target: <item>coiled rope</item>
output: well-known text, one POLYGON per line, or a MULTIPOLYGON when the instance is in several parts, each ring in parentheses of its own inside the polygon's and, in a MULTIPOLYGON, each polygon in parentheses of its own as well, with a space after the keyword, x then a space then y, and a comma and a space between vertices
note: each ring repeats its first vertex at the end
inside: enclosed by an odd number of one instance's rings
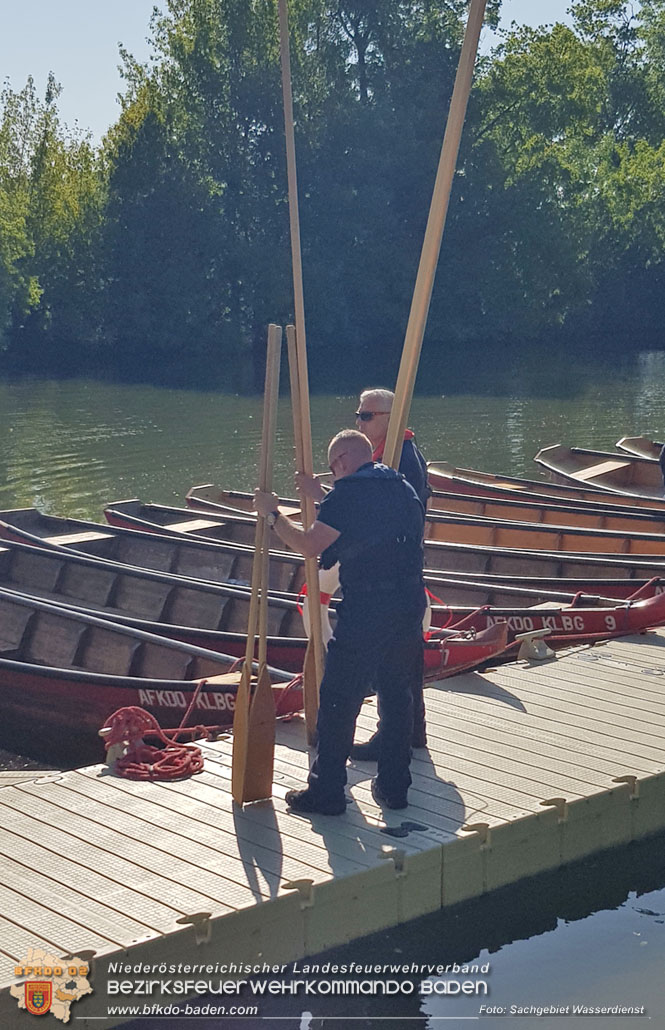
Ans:
POLYGON ((172 738, 183 732, 206 736, 209 740, 221 727, 202 726, 184 727, 201 691, 207 680, 203 679, 198 683, 186 712, 177 729, 162 729, 155 717, 144 709, 137 706, 130 706, 116 710, 106 721, 99 732, 105 739, 107 757, 114 747, 122 752, 110 762, 118 776, 135 780, 166 781, 186 778, 202 771, 204 763, 201 749, 191 744, 175 744, 172 738), (146 744, 143 737, 157 737, 164 746, 160 747, 146 744))

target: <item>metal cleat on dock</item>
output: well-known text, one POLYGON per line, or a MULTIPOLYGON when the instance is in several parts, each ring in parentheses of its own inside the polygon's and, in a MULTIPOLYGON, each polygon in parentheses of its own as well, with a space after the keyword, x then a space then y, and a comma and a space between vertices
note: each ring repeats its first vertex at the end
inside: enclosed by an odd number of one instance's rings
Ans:
POLYGON ((552 649, 548 647, 544 638, 552 633, 550 629, 545 628, 531 631, 515 635, 515 639, 520 642, 520 648, 517 657, 518 660, 523 660, 542 661, 554 657, 555 653, 552 649))
POLYGON ((212 933, 211 912, 198 912, 183 916, 177 919, 175 923, 193 926, 196 945, 202 945, 210 942, 212 933))
POLYGON ((301 909, 309 908, 313 906, 314 902, 314 881, 309 878, 303 878, 297 880, 284 882, 282 886, 287 890, 297 890, 300 896, 300 905, 301 909))

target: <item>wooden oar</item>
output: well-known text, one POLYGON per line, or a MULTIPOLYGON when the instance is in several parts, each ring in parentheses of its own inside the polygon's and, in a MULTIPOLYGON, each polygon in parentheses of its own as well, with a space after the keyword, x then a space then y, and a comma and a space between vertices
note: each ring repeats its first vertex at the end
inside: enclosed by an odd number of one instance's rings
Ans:
MULTIPOLYGON (((259 516, 257 520, 245 659, 236 698, 233 727, 232 792, 235 803, 241 804, 270 797, 272 793, 275 734, 275 706, 270 678, 267 668, 267 620, 268 598, 269 528, 265 518, 259 516), (256 640, 257 624, 259 633, 258 676, 253 696, 251 691, 252 669, 256 640)), ((259 476, 259 487, 263 492, 272 490, 272 472, 280 367, 281 327, 270 324, 268 335, 263 424, 259 476)))
MULTIPOLYGON (((295 317, 295 329, 293 350, 297 371, 297 392, 299 412, 299 434, 301 441, 301 461, 298 465, 299 470, 311 476, 313 469, 304 305, 294 127, 287 0, 278 0, 282 84, 285 130, 289 210, 295 317)), ((318 708, 318 687, 323 674, 324 654, 321 630, 318 567, 315 559, 308 559, 305 564, 310 616, 310 639, 315 659, 306 666, 303 688, 308 741, 313 744, 318 708), (312 681, 311 667, 315 667, 315 682, 312 681)), ((316 519, 314 502, 302 492, 301 499, 304 527, 309 528, 316 519)), ((292 392, 294 407, 296 394, 292 392)))
POLYGON ((382 462, 394 468, 399 466, 404 435, 408 418, 440 249, 471 84, 479 39, 487 0, 471 0, 467 25, 456 76, 440 158, 408 322, 401 361, 382 462))
MULTIPOLYGON (((319 688, 323 672, 323 643, 318 564, 315 558, 305 559, 305 573, 307 586, 310 633, 303 666, 303 699, 307 738, 310 744, 315 743, 318 708, 319 688)), ((302 420, 302 402, 295 327, 289 324, 286 328, 293 414, 296 460, 296 466, 299 471, 304 471, 302 420)), ((307 515, 305 511, 305 503, 308 499, 302 491, 301 496, 301 508, 303 512, 303 523, 307 525, 307 515)))

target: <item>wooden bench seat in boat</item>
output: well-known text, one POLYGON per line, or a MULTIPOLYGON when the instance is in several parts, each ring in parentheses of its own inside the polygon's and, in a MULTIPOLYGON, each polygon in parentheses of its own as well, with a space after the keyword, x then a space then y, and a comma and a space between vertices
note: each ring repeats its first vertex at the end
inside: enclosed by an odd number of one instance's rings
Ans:
POLYGON ((166 528, 180 532, 187 533, 202 533, 207 530, 218 529, 220 525, 219 519, 214 520, 204 519, 191 519, 178 522, 169 523, 166 528))
POLYGON ((88 531, 69 534, 59 534, 49 537, 44 537, 44 542, 58 544, 64 546, 73 546, 90 541, 109 539, 110 533, 88 531))
POLYGON ((612 472, 622 469, 629 468, 631 463, 619 460, 608 460, 588 468, 579 470, 572 473, 576 479, 584 481, 612 472))

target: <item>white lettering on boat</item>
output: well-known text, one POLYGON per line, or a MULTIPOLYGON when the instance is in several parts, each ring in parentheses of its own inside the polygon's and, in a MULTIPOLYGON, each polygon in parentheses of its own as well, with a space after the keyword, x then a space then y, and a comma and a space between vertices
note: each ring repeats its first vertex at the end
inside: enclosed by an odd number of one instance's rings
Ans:
POLYGON ((183 691, 150 689, 139 689, 139 699, 142 704, 154 707, 184 708, 188 705, 183 691))
MULTIPOLYGON (((553 631, 562 631, 566 632, 577 631, 581 632, 587 629, 586 621, 583 615, 561 615, 560 619, 555 616, 511 616, 506 619, 500 616, 491 616, 487 615, 487 626, 490 627, 507 621, 509 629, 515 632, 529 632, 543 628, 553 631)), ((617 628, 612 616, 606 616, 606 622, 608 629, 617 628)))

